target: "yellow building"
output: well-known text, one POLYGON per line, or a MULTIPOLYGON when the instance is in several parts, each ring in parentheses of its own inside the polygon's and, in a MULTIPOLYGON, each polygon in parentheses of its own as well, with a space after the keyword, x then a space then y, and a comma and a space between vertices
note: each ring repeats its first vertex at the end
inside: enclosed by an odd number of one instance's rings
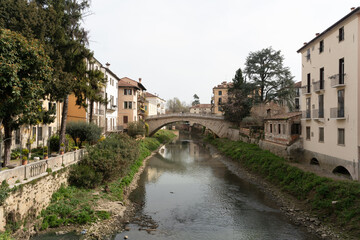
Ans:
POLYGON ((232 83, 224 81, 219 85, 218 85, 213 88, 212 106, 211 113, 217 115, 223 115, 223 111, 221 105, 221 104, 226 102, 227 100, 228 94, 228 90, 232 83))
POLYGON ((83 121, 86 122, 87 120, 86 115, 86 111, 84 107, 80 107, 79 105, 76 105, 76 98, 74 94, 73 94, 69 95, 68 111, 67 116, 67 121, 71 122, 71 121, 75 122, 79 121, 83 121))

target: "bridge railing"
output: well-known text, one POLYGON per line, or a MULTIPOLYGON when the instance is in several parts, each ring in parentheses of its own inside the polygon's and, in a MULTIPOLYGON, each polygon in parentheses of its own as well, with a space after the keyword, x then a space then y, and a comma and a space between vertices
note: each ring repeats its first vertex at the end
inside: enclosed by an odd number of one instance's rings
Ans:
POLYGON ((166 118, 173 117, 188 117, 203 118, 214 119, 218 119, 222 120, 225 118, 222 116, 220 116, 208 114, 203 114, 185 113, 173 113, 169 114, 164 114, 148 116, 145 118, 149 120, 152 119, 166 118))

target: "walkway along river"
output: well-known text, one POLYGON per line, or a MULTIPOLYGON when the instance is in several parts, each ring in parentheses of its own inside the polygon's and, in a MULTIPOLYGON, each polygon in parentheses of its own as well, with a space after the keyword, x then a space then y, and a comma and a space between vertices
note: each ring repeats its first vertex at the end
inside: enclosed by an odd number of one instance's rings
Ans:
POLYGON ((127 231, 118 234, 111 239, 121 240, 126 236, 130 239, 194 239, 198 240, 221 239, 304 239, 309 240, 318 238, 308 234, 304 228, 291 224, 283 213, 277 208, 275 203, 254 185, 230 171, 221 160, 222 156, 214 156, 198 142, 192 139, 193 136, 181 134, 179 139, 162 147, 158 153, 148 160, 147 165, 140 179, 138 188, 131 193, 130 199, 139 207, 133 219, 127 227, 127 231))

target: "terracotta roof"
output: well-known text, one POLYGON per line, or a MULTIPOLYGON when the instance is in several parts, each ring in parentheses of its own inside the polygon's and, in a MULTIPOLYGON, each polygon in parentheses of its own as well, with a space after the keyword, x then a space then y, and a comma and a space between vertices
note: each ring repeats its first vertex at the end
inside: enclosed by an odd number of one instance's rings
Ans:
POLYGON ((127 85, 125 86, 130 86, 127 84, 131 84, 129 85, 135 87, 139 89, 146 90, 146 88, 142 85, 143 84, 127 77, 124 77, 120 79, 119 82, 118 86, 122 86, 126 83, 127 85))
POLYGON ((129 87, 139 89, 141 89, 137 86, 132 84, 125 81, 121 79, 120 79, 118 83, 118 87, 129 87))
POLYGON ((301 81, 297 82, 294 84, 295 89, 296 88, 301 88, 302 84, 301 85, 301 81))
POLYGON ((211 104, 199 104, 195 105, 189 108, 211 108, 211 104))
POLYGON ((323 35, 331 30, 337 26, 337 25, 353 15, 358 13, 360 11, 360 7, 357 7, 357 8, 353 10, 348 14, 346 15, 335 23, 328 28, 324 31, 318 35, 309 42, 304 44, 297 52, 299 53, 301 51, 305 48, 306 48, 312 43, 323 36, 323 35))
POLYGON ((214 87, 213 89, 226 89, 232 86, 232 82, 222 82, 222 83, 214 87))
POLYGON ((166 101, 164 99, 160 98, 160 97, 148 92, 145 92, 145 98, 149 98, 153 97, 161 99, 161 100, 166 101))
POLYGON ((291 112, 282 114, 275 115, 264 119, 267 120, 287 120, 287 119, 299 116, 303 113, 300 112, 291 112))

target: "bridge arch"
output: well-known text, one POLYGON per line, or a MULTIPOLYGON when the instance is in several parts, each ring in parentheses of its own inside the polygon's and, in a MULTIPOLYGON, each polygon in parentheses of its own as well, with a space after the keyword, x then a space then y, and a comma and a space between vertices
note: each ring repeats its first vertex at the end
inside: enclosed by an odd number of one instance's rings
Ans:
POLYGON ((154 133, 165 125, 177 122, 189 122, 191 126, 196 123, 197 124, 204 126, 209 129, 213 132, 220 137, 227 137, 228 129, 231 125, 231 123, 226 121, 222 116, 191 114, 178 113, 176 114, 168 114, 146 117, 146 121, 149 126, 149 136, 153 135, 154 133))

